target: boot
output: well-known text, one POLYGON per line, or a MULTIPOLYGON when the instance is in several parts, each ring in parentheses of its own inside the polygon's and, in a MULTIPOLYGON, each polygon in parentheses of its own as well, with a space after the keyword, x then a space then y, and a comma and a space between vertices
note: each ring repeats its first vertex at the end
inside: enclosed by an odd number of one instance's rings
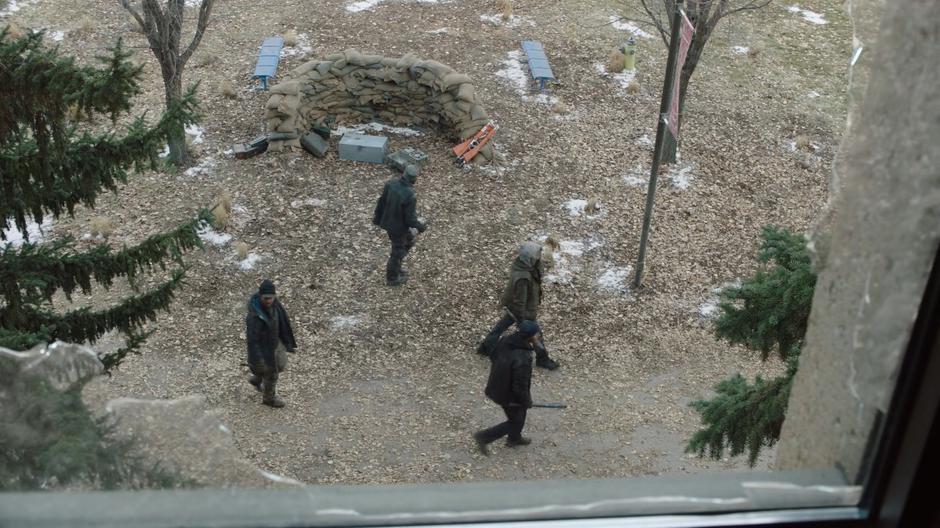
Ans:
POLYGON ((263 392, 262 385, 262 378, 258 375, 254 374, 249 378, 249 383, 259 392, 263 392))
POLYGON ((507 438, 506 446, 511 448, 513 447, 530 445, 532 441, 526 437, 521 436, 517 439, 507 438))
POLYGON ((547 351, 544 349, 536 349, 536 366, 549 370, 554 370, 559 367, 559 363, 549 358, 547 351))
POLYGON ((276 381, 267 380, 269 381, 263 384, 263 397, 262 404, 275 408, 281 408, 285 406, 285 402, 276 396, 276 381))
POLYGON ((389 286, 398 286, 402 285, 406 283, 408 279, 407 275, 403 275, 399 274, 395 279, 387 279, 386 283, 388 287, 389 286))
POLYGON ((489 452, 488 445, 482 435, 483 431, 479 431, 473 434, 473 438, 480 453, 485 456, 489 456, 489 452))

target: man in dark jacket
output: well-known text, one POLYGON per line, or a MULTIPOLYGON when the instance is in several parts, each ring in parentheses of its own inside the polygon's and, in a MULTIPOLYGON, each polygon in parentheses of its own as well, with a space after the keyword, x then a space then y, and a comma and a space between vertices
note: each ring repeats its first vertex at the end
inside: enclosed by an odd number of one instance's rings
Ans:
POLYGON ((388 285, 393 286, 400 285, 407 281, 407 270, 402 269, 402 261, 415 243, 415 230, 419 233, 423 233, 427 226, 416 218, 416 195, 413 187, 418 173, 416 166, 407 165, 401 178, 389 180, 385 185, 374 212, 373 224, 385 229, 391 241, 391 250, 386 269, 386 280, 388 285))
MULTIPOLYGON (((542 246, 534 242, 525 242, 520 246, 518 254, 512 265, 509 280, 501 298, 501 304, 507 311, 493 327, 482 343, 478 347, 478 353, 489 356, 503 332, 515 323, 520 324, 524 321, 537 321, 538 311, 542 296, 542 246)), ((558 363, 549 357, 541 336, 536 345, 536 365, 550 370, 558 369, 558 363)))
POLYGON ((479 449, 485 455, 489 455, 488 444, 504 436, 508 436, 506 445, 510 447, 530 444, 531 440, 520 435, 525 423, 527 410, 533 406, 530 391, 532 368, 532 354, 539 331, 538 325, 532 321, 525 321, 519 325, 518 331, 500 340, 493 354, 490 372, 485 392, 490 399, 502 407, 507 418, 505 422, 490 428, 476 432, 473 437, 479 449))
POLYGON ((276 396, 276 383, 280 373, 286 368, 287 362, 286 352, 295 352, 296 345, 290 321, 282 304, 277 300, 275 286, 271 280, 265 279, 260 286, 258 292, 251 297, 248 303, 246 319, 247 360, 252 376, 249 381, 255 388, 263 393, 263 404, 276 408, 284 407, 285 403, 276 396))

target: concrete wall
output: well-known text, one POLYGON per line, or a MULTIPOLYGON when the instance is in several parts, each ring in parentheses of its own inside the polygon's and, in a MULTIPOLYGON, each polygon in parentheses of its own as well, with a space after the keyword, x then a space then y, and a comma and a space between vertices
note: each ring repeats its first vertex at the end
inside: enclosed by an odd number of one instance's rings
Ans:
POLYGON ((883 8, 878 40, 864 43, 871 70, 863 101, 851 111, 851 125, 842 150, 829 237, 825 247, 806 340, 779 445, 778 464, 779 469, 839 467, 850 482, 864 477, 866 445, 877 414, 885 411, 893 389, 899 362, 905 349, 940 238, 940 67, 940 2, 921 0, 894 0, 888 3, 852 1, 853 17, 862 24, 883 8))

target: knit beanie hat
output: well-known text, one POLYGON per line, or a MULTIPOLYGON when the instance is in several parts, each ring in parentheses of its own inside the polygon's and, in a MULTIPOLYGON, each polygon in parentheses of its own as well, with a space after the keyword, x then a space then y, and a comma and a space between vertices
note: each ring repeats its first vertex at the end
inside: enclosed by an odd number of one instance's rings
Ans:
POLYGON ((539 325, 534 321, 526 320, 518 325, 519 332, 525 336, 533 336, 539 333, 540 329, 539 325))
POLYGON ((259 295, 275 295, 276 293, 274 282, 269 279, 265 279, 260 285, 258 291, 259 295))

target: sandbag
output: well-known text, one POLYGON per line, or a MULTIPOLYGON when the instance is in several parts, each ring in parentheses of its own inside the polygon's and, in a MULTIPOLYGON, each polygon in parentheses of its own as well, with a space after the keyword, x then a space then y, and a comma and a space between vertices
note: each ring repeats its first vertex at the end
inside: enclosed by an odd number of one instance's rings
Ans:
POLYGON ((448 74, 442 78, 442 84, 443 90, 448 91, 454 86, 466 83, 470 83, 471 79, 467 75, 459 73, 453 72, 448 74))

